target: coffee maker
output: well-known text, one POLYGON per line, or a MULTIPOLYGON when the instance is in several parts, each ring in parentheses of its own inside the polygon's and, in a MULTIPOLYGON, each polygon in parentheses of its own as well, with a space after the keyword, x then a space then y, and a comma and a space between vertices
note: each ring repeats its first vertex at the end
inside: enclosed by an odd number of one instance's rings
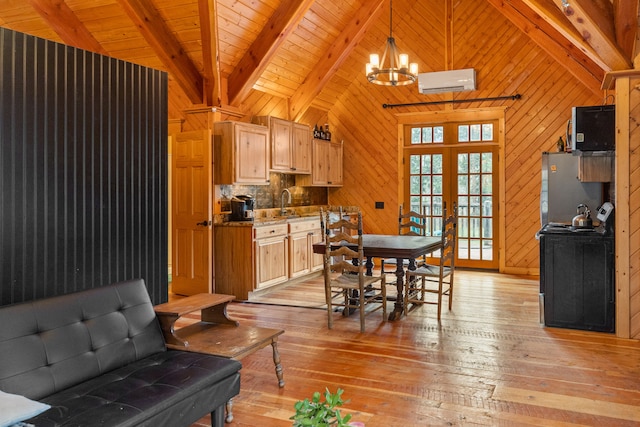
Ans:
POLYGON ((231 212, 230 221, 250 221, 254 219, 254 208, 255 200, 252 196, 248 195, 235 195, 231 200, 231 212))

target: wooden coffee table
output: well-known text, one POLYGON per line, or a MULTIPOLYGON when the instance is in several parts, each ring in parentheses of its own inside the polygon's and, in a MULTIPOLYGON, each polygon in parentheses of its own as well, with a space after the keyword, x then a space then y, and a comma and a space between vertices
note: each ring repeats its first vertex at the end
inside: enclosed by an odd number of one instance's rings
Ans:
MULTIPOLYGON (((160 322, 165 339, 168 348, 211 354, 219 356, 238 360, 270 344, 272 348, 274 364, 279 387, 284 387, 283 372, 277 345, 279 335, 285 332, 281 329, 274 329, 243 325, 227 316, 227 304, 236 298, 232 295, 216 294, 198 294, 166 303, 157 305, 153 307, 160 322), (176 329, 175 324, 180 317, 199 310, 201 311, 201 321, 176 329)), ((226 421, 231 422, 233 418, 231 408, 233 404, 230 400, 227 404, 227 414, 226 421)))

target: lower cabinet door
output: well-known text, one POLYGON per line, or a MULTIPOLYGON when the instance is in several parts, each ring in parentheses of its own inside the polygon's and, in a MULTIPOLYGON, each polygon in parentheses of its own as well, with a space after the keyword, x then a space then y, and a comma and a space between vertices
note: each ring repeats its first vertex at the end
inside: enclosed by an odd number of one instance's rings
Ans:
POLYGON ((260 239, 255 241, 256 269, 256 288, 258 289, 284 282, 288 279, 288 259, 287 236, 283 235, 270 238, 260 239))
POLYGON ((308 234, 307 232, 302 232, 289 235, 289 274, 290 278, 294 278, 310 273, 310 268, 308 234))

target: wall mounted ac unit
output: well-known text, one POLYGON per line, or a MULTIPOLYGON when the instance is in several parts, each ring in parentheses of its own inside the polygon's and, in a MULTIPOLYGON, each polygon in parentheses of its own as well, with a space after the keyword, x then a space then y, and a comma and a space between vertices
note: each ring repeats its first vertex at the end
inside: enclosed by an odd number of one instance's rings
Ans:
POLYGON ((465 69, 425 73, 418 74, 418 89, 421 94, 431 94, 447 92, 455 92, 476 90, 475 70, 473 68, 465 69))

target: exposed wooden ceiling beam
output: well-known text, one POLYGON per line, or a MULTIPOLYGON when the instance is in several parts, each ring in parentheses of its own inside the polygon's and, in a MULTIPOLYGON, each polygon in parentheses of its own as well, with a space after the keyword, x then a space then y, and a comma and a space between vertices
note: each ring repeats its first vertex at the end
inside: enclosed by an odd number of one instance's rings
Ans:
POLYGON ((639 4, 638 0, 614 0, 613 5, 615 35, 617 43, 621 50, 627 58, 633 59, 636 55, 638 47, 638 41, 637 39, 640 21, 639 10, 639 4))
POLYGON ((203 64, 204 86, 204 104, 210 106, 222 106, 221 93, 221 79, 219 55, 217 13, 217 0, 198 0, 202 46, 203 64))
POLYGON ((58 34, 65 44, 86 50, 106 55, 106 51, 87 29, 74 13, 63 0, 26 0, 38 13, 49 26, 58 34))
POLYGON ((604 70, 580 49, 574 45, 544 19, 534 11, 521 0, 486 0, 491 4, 541 48, 595 94, 602 95, 601 84, 604 77, 604 70))
POLYGON ((228 78, 228 95, 230 104, 235 105, 243 101, 267 67, 272 58, 276 55, 278 49, 286 40, 299 24, 315 0, 283 0, 265 25, 256 39, 244 55, 228 78))
POLYGON ((150 0, 118 0, 118 2, 136 26, 177 83, 178 83, 193 104, 199 104, 203 103, 203 79, 200 73, 169 29, 157 10, 150 0))
POLYGON ((314 99, 322 90, 327 83, 348 57, 351 52, 361 40, 370 24, 376 19, 385 0, 368 0, 359 8, 354 17, 336 39, 290 99, 290 117, 294 120, 299 120, 312 103, 314 99))
POLYGON ((595 51, 607 66, 606 71, 627 69, 631 67, 631 60, 625 56, 618 46, 616 40, 614 28, 613 9, 611 3, 607 0, 602 1, 586 0, 554 0, 554 2, 580 33, 582 37, 595 51))
POLYGON ((604 70, 608 69, 608 65, 604 62, 591 46, 584 40, 579 32, 560 9, 556 5, 553 0, 523 0, 523 3, 530 7, 536 13, 564 37, 572 44, 579 49, 601 68, 604 70))

